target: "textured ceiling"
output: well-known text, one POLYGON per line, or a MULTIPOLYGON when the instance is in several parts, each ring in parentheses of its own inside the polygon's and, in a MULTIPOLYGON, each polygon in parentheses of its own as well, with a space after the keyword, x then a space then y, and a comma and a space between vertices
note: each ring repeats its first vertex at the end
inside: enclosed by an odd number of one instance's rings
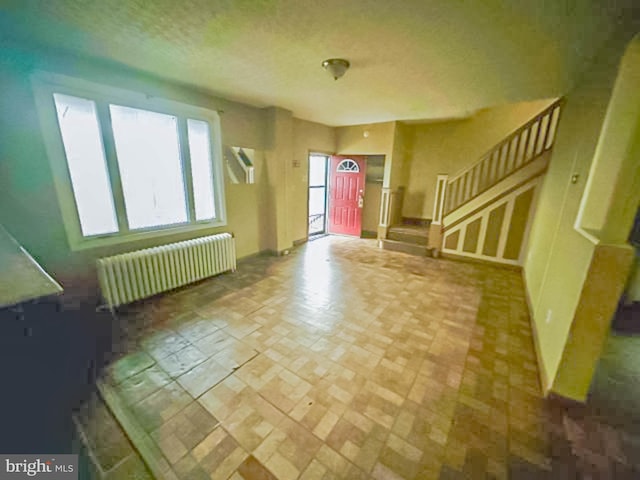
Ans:
POLYGON ((430 120, 466 116, 479 109, 507 102, 554 97, 564 94, 611 31, 615 13, 595 5, 603 2, 584 0, 518 0, 416 0, 394 1, 368 0, 303 0, 281 1, 257 0, 54 0, 43 1, 5 0, 0 3, 0 35, 13 42, 25 42, 75 54, 109 60, 205 90, 219 96, 261 107, 274 105, 291 110, 296 117, 332 125, 345 125, 395 120, 430 120), (322 60, 333 57, 344 57, 353 65, 342 80, 335 81, 321 68, 322 60))

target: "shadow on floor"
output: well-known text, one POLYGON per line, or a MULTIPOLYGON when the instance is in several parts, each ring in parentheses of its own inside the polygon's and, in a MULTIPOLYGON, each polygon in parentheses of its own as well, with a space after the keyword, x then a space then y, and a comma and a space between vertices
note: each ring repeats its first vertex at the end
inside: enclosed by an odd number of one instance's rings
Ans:
POLYGON ((113 354, 114 321, 109 313, 97 313, 94 306, 64 306, 56 300, 48 300, 0 310, 0 377, 2 381, 2 394, 0 398, 0 451, 4 454, 80 454, 79 465, 79 479, 94 478, 90 474, 89 461, 78 438, 72 415, 91 395, 95 388, 95 380, 100 374, 102 368, 113 354))
POLYGON ((619 308, 612 323, 612 331, 607 340, 592 383, 586 405, 571 404, 555 399, 549 401, 552 420, 550 430, 552 453, 556 463, 554 471, 566 478, 638 478, 640 474, 639 462, 640 454, 640 334, 640 320, 638 305, 619 308))

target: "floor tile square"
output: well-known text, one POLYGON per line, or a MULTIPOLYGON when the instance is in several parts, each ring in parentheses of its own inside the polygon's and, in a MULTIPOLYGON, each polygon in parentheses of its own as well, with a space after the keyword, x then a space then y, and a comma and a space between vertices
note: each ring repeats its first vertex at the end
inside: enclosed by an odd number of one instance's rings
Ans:
POLYGON ((118 385, 115 386, 117 392, 127 405, 132 405, 144 399, 161 388, 172 382, 172 378, 156 364, 149 368, 129 377, 118 385))
POLYGON ((150 432, 159 427, 192 401, 191 396, 175 381, 164 386, 149 396, 130 407, 143 429, 150 432))
POLYGON ((188 346, 169 355, 158 359, 157 363, 167 374, 173 378, 176 378, 206 360, 207 357, 194 346, 189 344, 188 346))
POLYGON ((211 415, 197 402, 193 402, 186 407, 163 424, 157 429, 151 432, 151 436, 170 463, 174 464, 190 451, 208 435, 219 423, 216 418, 211 415))
POLYGON ((189 342, 174 331, 165 329, 156 332, 142 340, 142 346, 156 361, 172 354, 190 345, 189 342))
POLYGON ((219 364, 213 357, 208 359, 180 376, 175 380, 195 399, 199 397, 214 386, 220 382, 232 373, 232 369, 219 364))
POLYGON ((206 478, 214 480, 225 480, 232 475, 249 456, 222 427, 218 426, 212 432, 193 448, 194 449, 175 464, 174 469, 179 478, 206 478))
POLYGON ((111 381, 115 384, 120 383, 126 379, 152 366, 156 361, 144 351, 138 351, 127 354, 109 366, 108 370, 111 381))
POLYGON ((204 337, 214 333, 220 328, 215 322, 198 317, 190 321, 176 326, 175 329, 179 335, 192 343, 204 337))

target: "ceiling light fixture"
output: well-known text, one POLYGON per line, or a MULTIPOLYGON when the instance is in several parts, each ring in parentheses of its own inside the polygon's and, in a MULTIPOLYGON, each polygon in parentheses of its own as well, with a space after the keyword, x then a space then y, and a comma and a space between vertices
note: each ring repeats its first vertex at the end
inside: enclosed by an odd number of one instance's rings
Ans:
POLYGON ((347 70, 350 66, 350 64, 347 60, 338 58, 329 59, 322 62, 323 68, 328 71, 335 80, 343 76, 347 70))

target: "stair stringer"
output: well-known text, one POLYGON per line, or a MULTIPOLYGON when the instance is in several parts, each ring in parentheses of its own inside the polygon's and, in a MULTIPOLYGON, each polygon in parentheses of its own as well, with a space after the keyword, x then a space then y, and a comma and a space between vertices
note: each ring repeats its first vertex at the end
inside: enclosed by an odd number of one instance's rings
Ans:
POLYGON ((540 189, 548 161, 548 155, 544 155, 532 163, 536 166, 516 176, 517 172, 508 177, 481 196, 475 198, 444 218, 442 252, 445 256, 458 257, 521 267, 540 189))

